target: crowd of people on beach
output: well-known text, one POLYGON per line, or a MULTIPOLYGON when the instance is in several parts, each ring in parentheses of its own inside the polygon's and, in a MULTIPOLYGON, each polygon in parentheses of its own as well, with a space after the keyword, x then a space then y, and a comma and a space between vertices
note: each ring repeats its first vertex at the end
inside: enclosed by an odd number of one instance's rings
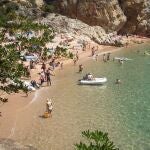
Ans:
MULTIPOLYGON (((61 70, 65 67, 64 66, 63 60, 61 63, 53 54, 52 58, 46 61, 43 61, 41 64, 41 70, 39 74, 40 75, 39 80, 40 81, 36 81, 36 79, 32 79, 31 78, 31 69, 35 69, 38 67, 35 65, 40 65, 39 62, 37 63, 33 60, 32 59, 29 61, 29 65, 25 67, 25 76, 30 78, 31 80, 31 82, 30 80, 32 86, 37 89, 41 87, 46 82, 48 87, 52 85, 52 81, 51 76, 55 76, 56 75, 52 72, 56 69, 55 68, 59 67, 61 70)), ((99 50, 99 46, 98 45, 94 46, 91 46, 91 43, 85 42, 83 42, 82 47, 82 51, 86 51, 87 49, 91 51, 91 57, 96 59, 94 60, 98 61, 99 60, 100 52, 98 55, 99 50)), ((80 53, 82 52, 77 49, 74 49, 75 51, 74 50, 73 63, 75 67, 79 61, 78 68, 78 72, 81 73, 82 73, 84 69, 84 65, 81 63, 80 58, 80 53)), ((111 53, 109 52, 105 52, 107 53, 103 53, 101 57, 103 62, 107 62, 111 60, 111 53)), ((51 112, 53 107, 52 106, 52 102, 48 101, 47 100, 46 107, 46 113, 47 111, 49 115, 51 112)), ((121 81, 120 79, 116 79, 115 83, 120 85, 121 81)), ((124 62, 124 60, 120 59, 117 61, 121 64, 125 63, 124 62)), ((89 80, 90 79, 92 78, 90 74, 87 76, 89 80)), ((112 59, 113 61, 116 59, 112 59)))

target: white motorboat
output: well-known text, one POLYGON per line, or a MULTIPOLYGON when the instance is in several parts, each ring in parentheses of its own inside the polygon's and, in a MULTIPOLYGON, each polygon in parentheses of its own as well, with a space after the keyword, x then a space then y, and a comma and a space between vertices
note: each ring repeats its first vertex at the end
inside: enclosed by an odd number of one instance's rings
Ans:
POLYGON ((79 80, 79 84, 86 85, 102 85, 107 82, 107 78, 105 77, 101 77, 103 78, 93 78, 92 80, 88 80, 84 79, 79 80))

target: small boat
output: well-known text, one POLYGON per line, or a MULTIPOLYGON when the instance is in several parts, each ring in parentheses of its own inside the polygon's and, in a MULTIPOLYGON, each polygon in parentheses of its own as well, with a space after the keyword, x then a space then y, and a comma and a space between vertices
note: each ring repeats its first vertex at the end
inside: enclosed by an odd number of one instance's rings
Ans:
POLYGON ((84 85, 102 85, 107 82, 107 78, 105 77, 101 77, 103 78, 93 78, 92 80, 88 80, 84 79, 86 80, 83 79, 79 80, 79 84, 84 85))
POLYGON ((133 60, 125 57, 114 57, 114 60, 120 60, 124 61, 133 60))

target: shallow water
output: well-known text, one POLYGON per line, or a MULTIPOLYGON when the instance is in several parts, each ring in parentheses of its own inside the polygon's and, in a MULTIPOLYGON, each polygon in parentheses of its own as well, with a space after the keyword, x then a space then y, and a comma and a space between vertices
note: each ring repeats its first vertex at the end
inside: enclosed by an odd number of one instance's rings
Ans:
POLYGON ((81 141, 81 132, 88 129, 92 130, 96 129, 108 132, 110 137, 121 150, 150 150, 150 75, 150 56, 144 56, 143 54, 144 50, 150 50, 150 44, 142 44, 133 47, 132 50, 126 49, 123 51, 114 53, 111 57, 118 56, 125 56, 134 60, 128 61, 121 65, 116 61, 116 62, 111 61, 107 63, 103 63, 100 56, 98 63, 92 59, 82 64, 84 65, 84 72, 81 74, 77 73, 78 69, 77 67, 67 67, 64 72, 61 70, 53 82, 53 87, 47 88, 42 92, 40 94, 37 100, 32 103, 30 107, 19 113, 15 129, 15 133, 12 138, 14 138, 25 144, 30 144, 36 147, 40 150, 72 150, 74 147, 74 143, 81 141), (92 72, 97 77, 106 76, 108 79, 108 83, 104 86, 81 86, 76 83, 86 72, 92 72), (45 110, 45 104, 47 96, 53 99, 54 110, 52 118, 48 119, 44 119, 40 117, 45 110), (117 78, 121 79, 122 84, 118 85, 114 85, 117 78), (140 53, 136 52, 140 49, 140 53), (23 123, 24 128, 21 127, 23 123))

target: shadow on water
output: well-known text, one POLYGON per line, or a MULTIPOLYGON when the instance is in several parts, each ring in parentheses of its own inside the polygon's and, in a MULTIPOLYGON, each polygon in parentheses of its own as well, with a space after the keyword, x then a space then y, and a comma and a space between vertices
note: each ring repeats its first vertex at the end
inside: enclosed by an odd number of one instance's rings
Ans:
POLYGON ((99 87, 101 89, 106 89, 107 87, 107 85, 97 84, 92 84, 94 85, 90 84, 92 85, 86 84, 82 84, 78 83, 76 84, 82 87, 99 87))

